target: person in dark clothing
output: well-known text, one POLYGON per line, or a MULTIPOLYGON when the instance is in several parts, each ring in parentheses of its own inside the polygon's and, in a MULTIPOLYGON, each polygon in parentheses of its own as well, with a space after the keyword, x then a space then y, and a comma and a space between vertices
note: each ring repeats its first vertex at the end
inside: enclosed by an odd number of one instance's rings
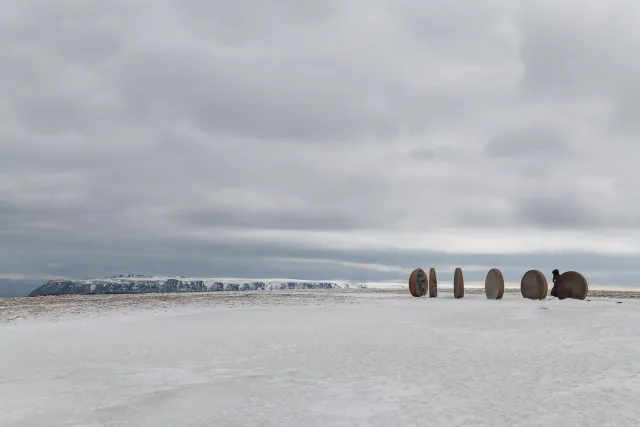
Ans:
POLYGON ((557 295, 556 282, 560 275, 559 271, 558 269, 554 269, 552 272, 553 278, 553 283, 554 285, 551 291, 550 295, 553 297, 557 297, 557 295))

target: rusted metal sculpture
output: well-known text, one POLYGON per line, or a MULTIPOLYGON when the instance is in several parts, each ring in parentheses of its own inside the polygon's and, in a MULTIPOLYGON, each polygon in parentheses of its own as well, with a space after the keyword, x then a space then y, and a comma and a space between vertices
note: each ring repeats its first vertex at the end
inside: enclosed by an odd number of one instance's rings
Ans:
POLYGON ((551 292, 551 296, 557 297, 558 299, 562 300, 567 298, 583 300, 587 297, 588 291, 588 283, 582 274, 574 271, 569 271, 559 274, 558 270, 553 270, 554 280, 554 285, 551 292))
POLYGON ((453 286, 453 290, 454 298, 458 299, 463 298, 464 294, 464 282, 462 270, 458 267, 455 271, 454 275, 453 286))
POLYGON ((496 268, 493 268, 487 273, 485 281, 485 294, 488 299, 498 300, 502 298, 504 294, 504 288, 505 288, 503 276, 500 270, 496 268))
POLYGON ((427 294, 428 285, 428 279, 426 273, 420 268, 416 268, 411 274, 409 280, 409 289, 412 296, 417 297, 421 297, 427 294))
POLYGON ((429 277, 429 295, 432 299, 433 298, 437 297, 437 280, 436 271, 434 267, 430 268, 429 277))
POLYGON ((548 286, 546 278, 543 273, 538 270, 529 270, 524 275, 521 281, 521 293, 524 298, 536 300, 541 300, 546 298, 548 290, 548 286))

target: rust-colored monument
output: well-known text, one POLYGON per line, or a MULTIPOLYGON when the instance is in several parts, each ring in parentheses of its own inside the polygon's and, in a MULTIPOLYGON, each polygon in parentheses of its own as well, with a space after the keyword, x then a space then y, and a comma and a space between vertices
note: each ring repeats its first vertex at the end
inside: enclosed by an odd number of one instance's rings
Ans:
POLYGON ((432 298, 437 297, 437 281, 436 272, 435 268, 431 267, 429 273, 429 296, 432 298))
POLYGON ((583 300, 587 297, 588 291, 588 283, 582 274, 574 271, 567 271, 557 276, 557 270, 554 270, 554 285, 550 295, 556 297, 561 300, 568 298, 583 300))
POLYGON ((411 274, 409 280, 409 289, 412 296, 417 297, 421 297, 426 295, 429 284, 428 283, 428 278, 425 272, 420 268, 416 268, 411 274))
POLYGON ((485 281, 485 294, 488 299, 498 300, 502 298, 504 294, 504 288, 505 288, 503 276, 500 270, 496 268, 493 268, 487 273, 485 281))
POLYGON ((462 270, 458 267, 455 271, 454 275, 453 286, 453 290, 454 298, 458 299, 463 298, 464 294, 464 282, 462 270))
POLYGON ((546 278, 543 273, 538 270, 529 270, 524 275, 521 281, 521 295, 525 298, 536 300, 541 300, 546 298, 548 290, 548 286, 546 278))

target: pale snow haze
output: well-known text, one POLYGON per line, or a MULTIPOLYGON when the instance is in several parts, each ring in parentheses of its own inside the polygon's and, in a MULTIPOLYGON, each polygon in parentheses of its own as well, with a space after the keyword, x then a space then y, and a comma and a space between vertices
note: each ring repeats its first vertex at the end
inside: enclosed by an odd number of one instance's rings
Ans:
POLYGON ((140 1, 4 0, 0 6, 0 276, 18 278, 106 276, 121 273, 363 280, 405 280, 412 268, 436 266, 446 275, 460 265, 470 280, 481 280, 489 267, 501 267, 507 281, 518 281, 527 269, 579 269, 592 284, 635 285, 639 276, 636 259, 640 252, 640 174, 637 163, 640 158, 640 55, 640 3, 632 0, 578 1, 275 0, 268 1, 174 0, 140 1))

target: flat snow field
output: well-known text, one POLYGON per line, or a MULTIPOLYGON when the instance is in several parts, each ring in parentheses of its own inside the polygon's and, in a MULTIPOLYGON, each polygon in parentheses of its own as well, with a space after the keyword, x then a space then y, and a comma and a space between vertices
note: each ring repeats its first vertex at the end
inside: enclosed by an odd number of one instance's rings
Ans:
POLYGON ((6 302, 0 324, 0 426, 85 426, 294 426, 298 427, 355 426, 640 426, 640 301, 607 299, 530 301, 511 294, 501 301, 489 301, 482 295, 468 295, 460 301, 442 293, 437 299, 413 298, 407 294, 310 292, 221 295, 55 297, 6 302))

